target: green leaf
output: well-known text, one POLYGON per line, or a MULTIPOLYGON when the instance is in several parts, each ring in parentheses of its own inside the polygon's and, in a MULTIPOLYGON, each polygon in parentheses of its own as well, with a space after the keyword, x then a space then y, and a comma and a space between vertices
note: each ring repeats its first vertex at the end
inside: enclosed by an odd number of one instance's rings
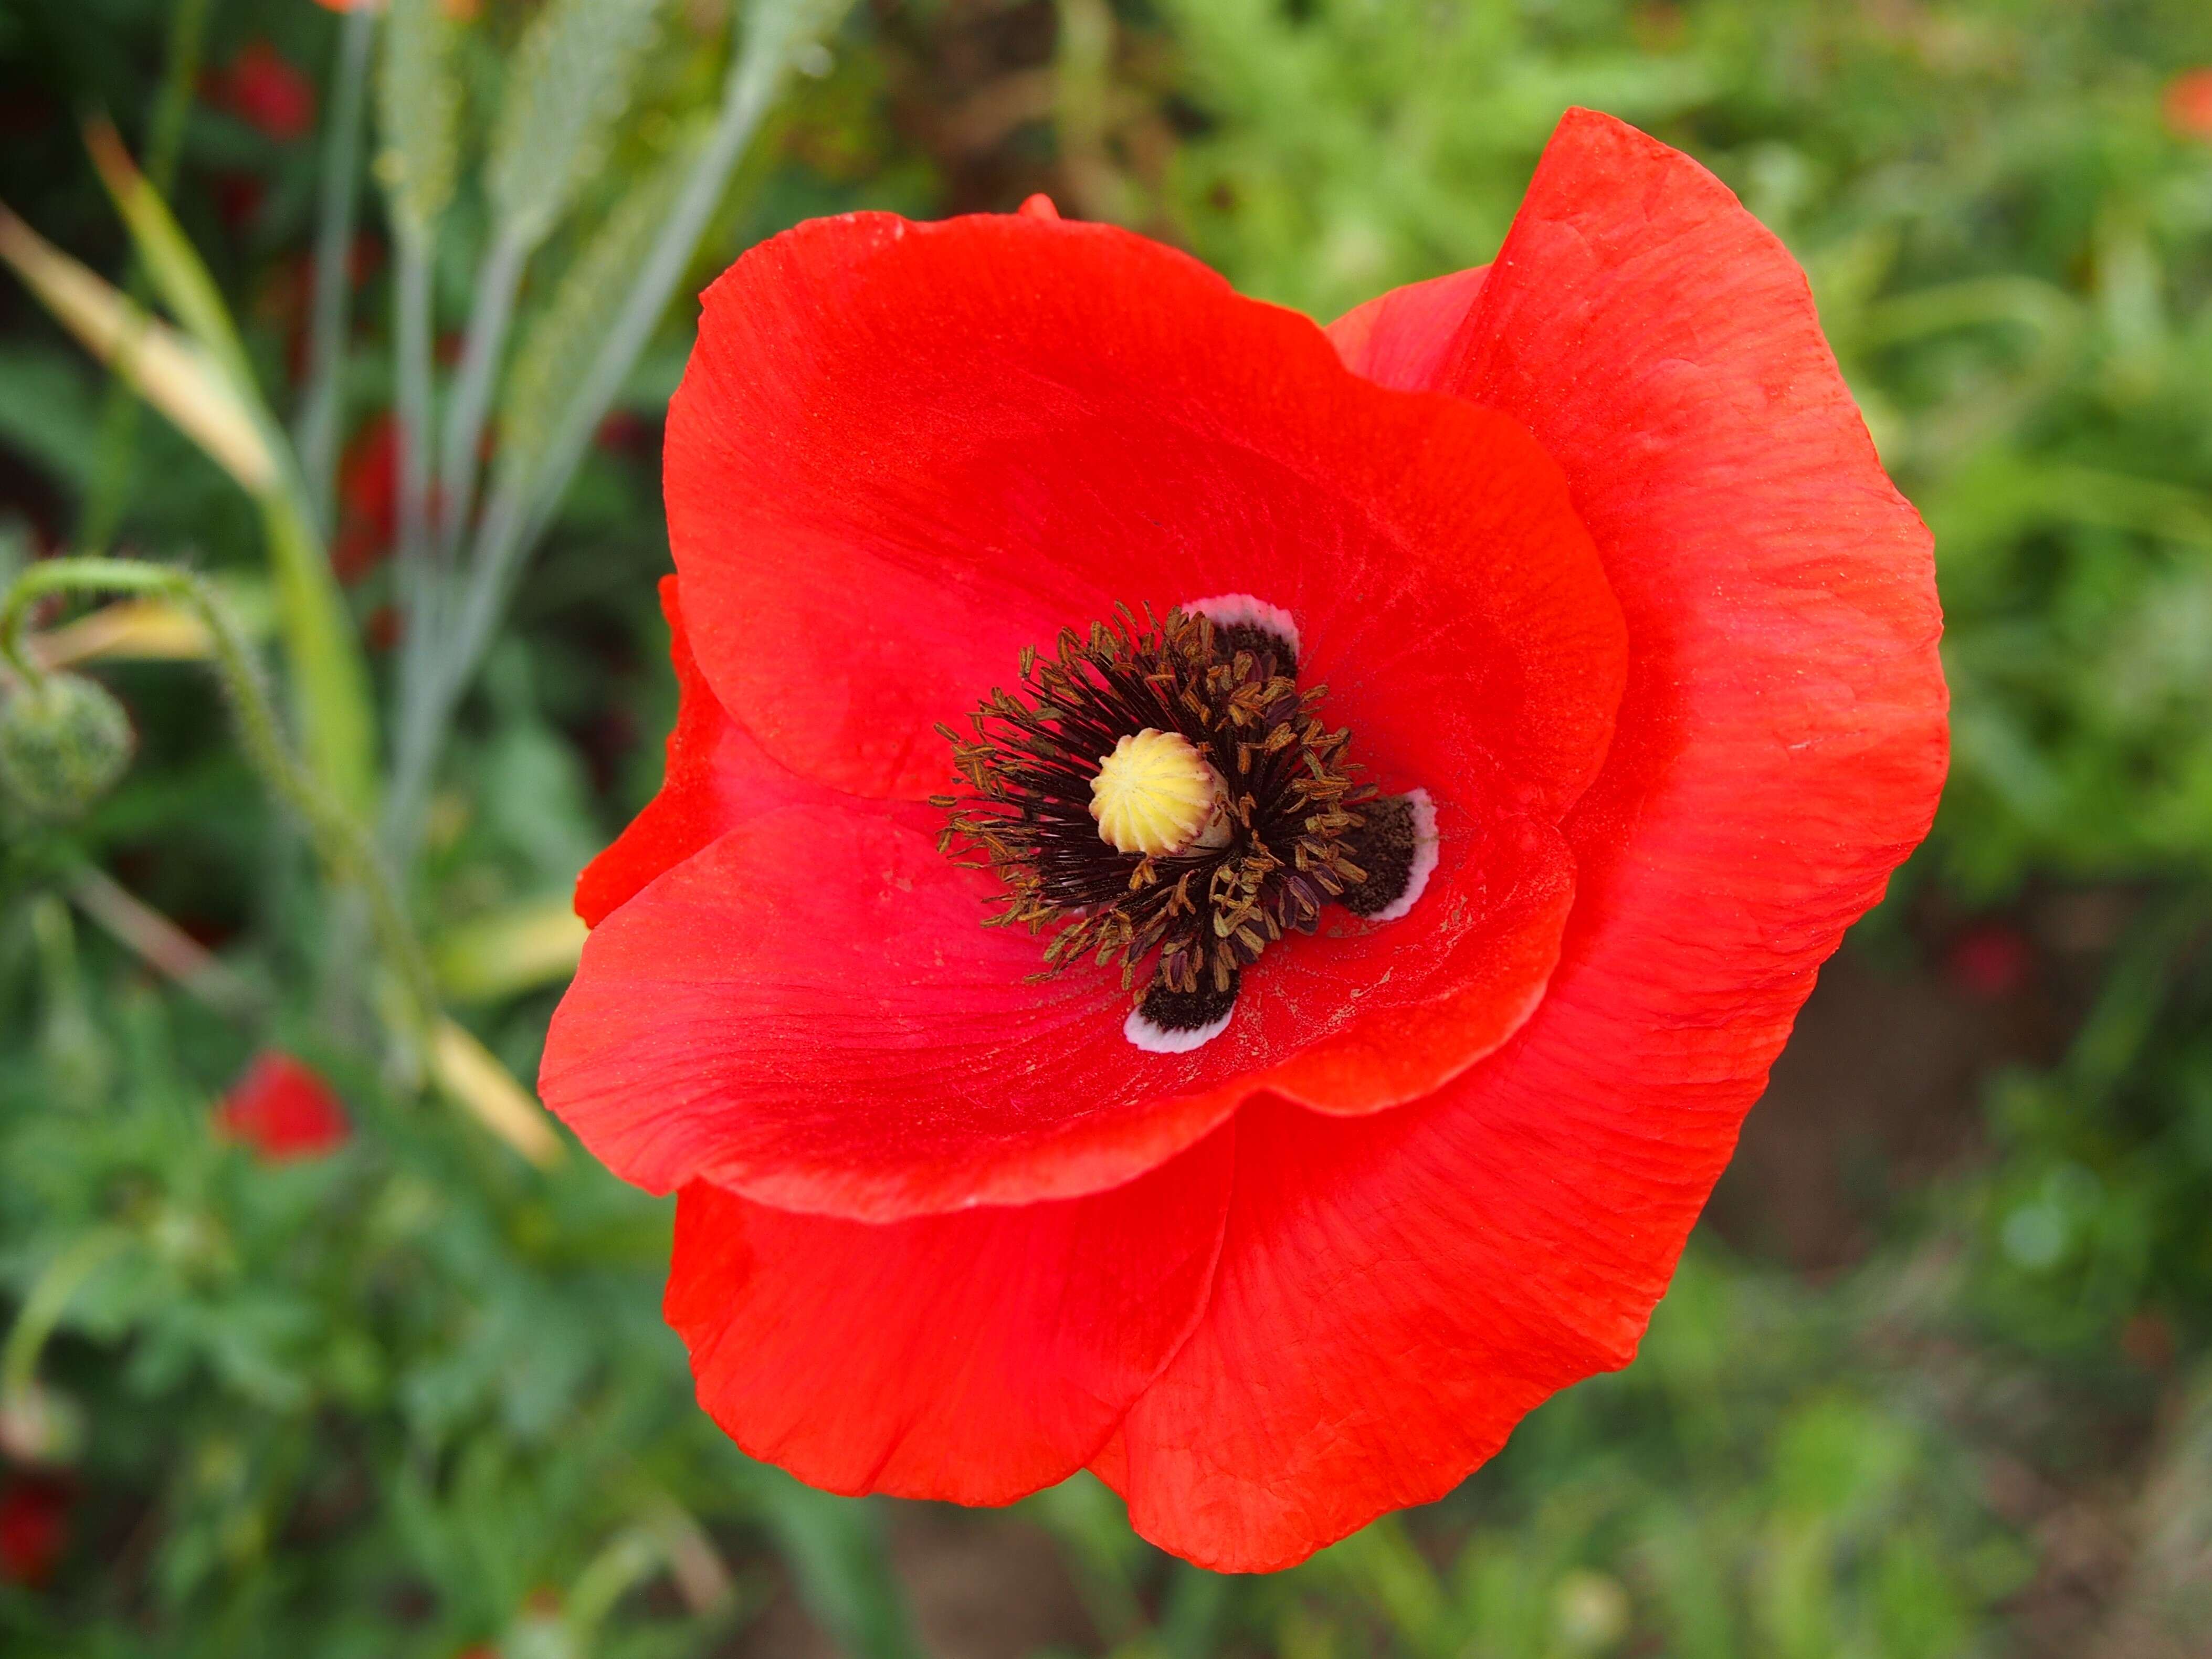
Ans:
POLYGON ((102 182, 131 234, 137 251, 165 306, 230 380, 234 392, 248 404, 258 403, 258 385, 219 289, 164 201, 129 157, 111 124, 98 119, 88 125, 84 138, 102 182))
POLYGON ((15 215, 0 207, 0 254, 52 315, 98 360, 111 366, 142 398, 156 407, 246 489, 258 495, 274 486, 278 466, 264 437, 223 374, 197 344, 134 308, 125 296, 88 269, 47 243, 15 215))

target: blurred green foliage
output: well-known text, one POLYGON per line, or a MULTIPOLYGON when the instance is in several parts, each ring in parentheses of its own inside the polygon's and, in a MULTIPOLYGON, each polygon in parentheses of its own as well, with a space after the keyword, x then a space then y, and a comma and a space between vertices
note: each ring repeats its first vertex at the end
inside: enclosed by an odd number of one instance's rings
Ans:
MULTIPOLYGON (((1463 1490, 1269 1580, 1224 1580, 1173 1564, 1132 1537, 1110 1493, 1083 1477, 985 1525, 1051 1540, 1083 1612, 1064 1646, 1164 1659, 1220 1654, 1838 1659, 2191 1652, 2212 1540, 2212 131, 2191 132, 2175 77, 2212 61, 2212 15, 2196 0, 1720 0, 1630 5, 1609 0, 880 0, 806 71, 717 214, 695 277, 799 216, 869 204, 921 213, 1012 205, 1030 188, 1185 243, 1249 291, 1328 316, 1388 286, 1487 258, 1560 107, 1610 108, 1705 159, 1798 254, 1885 458, 1938 533, 1958 757, 1937 831, 1864 947, 1893 974, 1941 957, 1969 917, 2031 954, 2040 1052, 1988 1074, 1981 1152, 1967 1166, 1884 1204, 1873 1253, 1819 1279, 1699 1237, 1634 1365, 1553 1401, 1463 1490)), ((322 990, 343 943, 294 830, 262 800, 195 665, 133 661, 98 671, 131 708, 142 752, 123 787, 79 823, 0 823, 1 1495, 60 1492, 66 1531, 50 1574, 0 1573, 0 1646, 60 1655, 795 1652, 781 1599, 855 1654, 916 1654, 915 1510, 823 1498, 744 1459, 691 1407, 681 1351, 656 1314, 669 1214, 577 1158, 542 1173, 380 1074, 356 1006, 322 990), (307 1055, 346 1097, 355 1133, 329 1158, 276 1165, 210 1132, 210 1104, 258 1046, 307 1055), (218 947, 224 979, 181 991, 115 940, 88 867, 218 947)), ((456 733, 415 902, 475 1030, 527 1076, 556 988, 471 956, 543 938, 575 867, 651 793, 673 702, 652 580, 665 562, 653 464, 689 318, 677 307, 592 448, 456 733)), ((0 569, 110 516, 127 547, 209 570, 252 616, 269 613, 252 507, 160 419, 121 420, 103 377, 11 286, 0 310, 0 569)), ((173 201, 232 304, 263 386, 292 394, 315 198, 314 147, 285 108, 321 101, 339 25, 305 0, 210 0, 173 201)), ((638 67, 584 207, 521 292, 505 433, 542 423, 720 86, 725 8, 680 0, 620 44, 638 67)), ((128 250, 72 131, 78 111, 107 108, 138 148, 183 10, 155 0, 25 0, 0 11, 0 200, 124 284, 128 250)), ((362 295, 341 387, 349 447, 334 529, 359 551, 350 603, 372 646, 391 595, 377 421, 392 403, 390 242, 372 218, 355 254, 362 295)), ((438 332, 458 331, 493 222, 501 88, 533 9, 492 0, 456 22, 461 188, 434 276, 438 332)))

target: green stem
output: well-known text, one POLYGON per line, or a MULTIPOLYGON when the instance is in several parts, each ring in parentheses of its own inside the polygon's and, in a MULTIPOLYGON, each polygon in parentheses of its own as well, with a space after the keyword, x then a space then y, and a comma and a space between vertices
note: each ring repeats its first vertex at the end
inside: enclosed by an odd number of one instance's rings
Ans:
POLYGON ((101 1227, 84 1234, 49 1264, 32 1286, 0 1352, 0 1400, 20 1395, 29 1388, 35 1376, 39 1357, 75 1293, 99 1267, 131 1242, 129 1236, 118 1229, 101 1227))
POLYGON ((407 752, 410 729, 436 679, 444 622, 439 583, 433 568, 429 495, 434 416, 433 404, 431 242, 428 233, 410 229, 404 218, 398 221, 395 343, 397 391, 395 408, 398 449, 396 577, 402 625, 396 676, 398 721, 394 740, 399 755, 407 752))
POLYGON ((420 583, 430 547, 429 507, 434 416, 432 244, 428 235, 407 230, 403 222, 397 236, 397 279, 395 286, 396 417, 398 429, 398 536, 403 585, 420 583))
POLYGON ((435 994, 428 969, 392 882, 362 824, 290 752, 246 637, 211 586, 185 571, 129 561, 84 556, 43 560, 16 578, 0 608, 0 656, 33 688, 46 678, 23 640, 31 606, 39 598, 55 592, 112 591, 160 596, 193 609, 209 629, 216 670, 233 708, 243 750, 270 792, 301 819, 335 884, 356 884, 367 897, 378 943, 402 990, 412 1039, 420 1043, 434 1018, 435 994))
POLYGON ((311 504, 325 533, 331 529, 350 266, 368 72, 379 8, 363 3, 349 11, 342 27, 337 62, 333 76, 331 109, 323 150, 312 316, 304 394, 295 428, 295 442, 311 504))
POLYGON ((465 538, 477 481, 478 457, 497 369, 530 251, 526 242, 503 229, 496 233, 479 273, 461 358, 448 404, 441 459, 440 512, 441 550, 449 555, 457 551, 465 538))

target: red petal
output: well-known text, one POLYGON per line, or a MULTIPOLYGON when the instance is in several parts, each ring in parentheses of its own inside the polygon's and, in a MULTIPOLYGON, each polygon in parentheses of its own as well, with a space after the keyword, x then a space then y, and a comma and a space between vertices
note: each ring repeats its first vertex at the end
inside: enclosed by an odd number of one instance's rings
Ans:
POLYGON ((1188 1333, 1213 1267, 1227 1207, 1234 1133, 1226 1128, 1132 1183, 1075 1200, 934 1216, 882 1226, 777 1211, 702 1182, 682 1189, 665 1315, 690 1346, 702 1404, 745 1450, 833 1492, 873 1492, 1000 1504, 1066 1477, 1095 1454, 1123 1411, 1188 1333))
POLYGON ((1215 1285, 1200 1325, 1092 1467, 1129 1499, 1131 1524, 1163 1547, 1217 1571, 1266 1571, 1290 1565, 1388 1509, 1437 1498, 1498 1447, 1521 1415, 1560 1386, 1628 1358, 1643 1319, 1607 1279, 1607 1267, 1637 1230, 1652 1147, 1622 1122, 1607 1139, 1628 1167, 1608 1168, 1575 1127, 1551 1124, 1540 1101, 1510 1116, 1469 1109, 1470 1078, 1431 1100, 1375 1118, 1333 1121, 1286 1105, 1255 1102, 1238 1115, 1234 1198, 1215 1285))
POLYGON ((1329 717, 1358 733, 1359 757, 1395 787, 1450 787, 1477 754, 1547 821, 1585 787, 1604 749, 1621 671, 1619 620, 1553 465, 1516 424, 1449 400, 1387 392, 1347 372, 1308 319, 1238 295, 1188 258, 1113 228, 1020 215, 921 224, 866 214, 805 224, 750 252, 708 291, 696 349, 671 412, 665 479, 671 534, 700 665, 731 714, 793 770, 861 794, 921 797, 946 785, 951 763, 933 724, 957 721, 1014 672, 1021 649, 1108 617, 1116 601, 1158 610, 1219 593, 1249 592, 1291 611, 1304 634, 1306 678, 1330 684, 1329 717))
POLYGON ((222 1100, 216 1114, 217 1128, 224 1134, 246 1144, 272 1162, 286 1162, 320 1156, 333 1151, 350 1139, 350 1125, 342 1103, 318 1073, 287 1053, 271 1048, 260 1054, 222 1100))
POLYGON ((1606 769, 1569 820, 1579 884, 1562 958, 1539 1010, 1504 1048, 1423 1105, 1349 1124, 1254 1109, 1240 1119, 1237 1206, 1206 1319, 1096 1465, 1128 1496, 1135 1525, 1166 1547, 1219 1568, 1285 1565, 1389 1508, 1437 1496, 1495 1449, 1533 1403, 1588 1371, 1626 1362, 1820 965, 1929 823, 1947 753, 1929 537, 1882 473, 1789 255, 1704 168, 1610 118, 1577 111, 1562 124, 1476 306, 1449 340, 1443 383, 1527 421, 1563 465, 1630 623, 1631 679, 1606 769))
POLYGON ((676 577, 668 576, 659 586, 662 605, 671 631, 671 653, 680 693, 677 721, 667 739, 665 769, 660 791, 620 836, 580 872, 574 901, 578 915, 592 927, 665 871, 696 853, 745 818, 795 803, 863 804, 801 778, 770 758, 750 736, 730 719, 699 672, 685 631, 676 577))
POLYGON ((1399 288, 1364 303, 1328 325, 1328 335, 1349 368, 1376 383, 1402 390, 1432 390, 1437 384, 1455 331, 1477 299, 1490 268, 1486 264, 1399 288))
POLYGON ((1553 824, 1596 771, 1625 666, 1619 617, 1555 469, 1515 423, 1443 397, 1385 392, 1349 374, 1304 319, 1237 298, 1189 260, 1119 232, 1031 216, 917 227, 877 216, 804 227, 750 256, 716 287, 670 431, 669 497, 685 621, 705 684, 690 688, 663 802, 590 883, 589 909, 627 899, 589 951, 547 1049, 547 1097, 622 1175, 659 1188, 702 1177, 769 1204, 879 1221, 964 1205, 1070 1196, 1128 1179, 1201 1135, 1257 1087, 1336 1112, 1368 1112, 1419 1097, 1502 1042, 1542 993, 1571 894, 1571 862, 1553 824), (1125 1005, 1109 979, 1082 971, 1037 990, 1037 941, 981 932, 988 889, 901 834, 811 818, 715 846, 643 893, 636 886, 734 818, 722 749, 736 740, 763 797, 793 799, 771 756, 805 769, 823 802, 942 783, 949 761, 930 723, 955 719, 1032 643, 1126 599, 1169 604, 1237 590, 1289 605, 1360 758, 1385 788, 1428 787, 1443 833, 1440 868, 1412 916, 1383 930, 1352 922, 1270 951, 1230 1033, 1191 1057, 1138 1054, 1119 1035, 1125 1005))
POLYGON ((617 1175, 657 1191, 704 1178, 769 1205, 880 1222, 963 1206, 1070 1197, 1129 1180, 1203 1136, 1255 1091, 1274 1086, 1334 1111, 1364 1111, 1418 1095, 1500 1042, 1525 1018, 1553 964, 1571 893, 1570 866, 1557 832, 1463 813, 1445 821, 1446 858, 1411 916, 1382 928, 1349 923, 1340 938, 1285 940, 1251 972, 1251 992, 1228 1033, 1190 1055, 1145 1054, 1121 1035, 1127 1000, 1112 973, 1079 969, 1038 985, 1039 945, 1027 932, 980 927, 989 880, 940 856, 930 838, 881 816, 798 805, 748 820, 628 900, 596 928, 550 1030, 540 1079, 543 1097, 617 1175))

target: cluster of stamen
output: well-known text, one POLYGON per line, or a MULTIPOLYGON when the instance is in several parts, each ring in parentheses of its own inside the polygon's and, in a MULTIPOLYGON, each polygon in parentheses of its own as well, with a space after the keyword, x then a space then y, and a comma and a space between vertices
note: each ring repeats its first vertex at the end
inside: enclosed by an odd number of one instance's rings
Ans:
POLYGON ((1123 607, 1114 623, 1094 624, 1087 639, 1064 629, 1051 655, 1024 650, 1018 692, 996 689, 970 718, 971 737, 943 727, 967 792, 936 798, 950 817, 939 846, 956 860, 992 872, 1001 887, 987 925, 1049 932, 1040 979, 1085 958, 1119 969, 1125 989, 1152 963, 1138 1012, 1157 1030, 1202 1040, 1227 1019, 1243 971, 1288 933, 1315 931, 1325 902, 1345 902, 1365 915, 1370 872, 1358 858, 1362 831, 1377 808, 1389 819, 1403 798, 1381 803, 1349 760, 1350 732, 1328 729, 1318 714, 1325 687, 1298 688, 1295 642, 1275 631, 1181 610, 1139 621, 1123 607), (1158 820, 1131 816, 1121 791, 1160 780, 1169 793, 1158 820), (1191 785, 1174 770, 1196 759, 1215 786, 1206 814, 1182 813, 1191 785))

